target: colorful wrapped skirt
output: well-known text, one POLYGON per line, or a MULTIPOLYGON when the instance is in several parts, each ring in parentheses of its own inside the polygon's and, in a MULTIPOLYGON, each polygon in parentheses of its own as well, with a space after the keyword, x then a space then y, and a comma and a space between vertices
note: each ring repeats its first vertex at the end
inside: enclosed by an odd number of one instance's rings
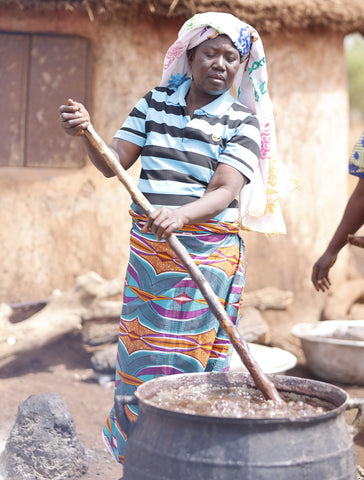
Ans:
MULTIPOLYGON (((115 395, 132 395, 140 384, 158 376, 194 372, 223 371, 229 369, 232 351, 232 346, 225 332, 221 329, 218 321, 209 309, 206 301, 179 260, 165 241, 157 241, 155 235, 140 232, 146 217, 132 212, 133 220, 130 241, 130 257, 126 274, 119 333, 115 380, 115 395)), ((175 234, 187 250, 217 295, 234 324, 238 319, 245 279, 244 245, 239 233, 239 224, 209 222, 201 224, 189 225, 175 234)), ((123 463, 127 437, 126 433, 118 423, 112 407, 104 428, 103 436, 107 446, 118 462, 123 463)), ((137 420, 137 406, 126 404, 125 409, 126 418, 130 421, 137 420)))

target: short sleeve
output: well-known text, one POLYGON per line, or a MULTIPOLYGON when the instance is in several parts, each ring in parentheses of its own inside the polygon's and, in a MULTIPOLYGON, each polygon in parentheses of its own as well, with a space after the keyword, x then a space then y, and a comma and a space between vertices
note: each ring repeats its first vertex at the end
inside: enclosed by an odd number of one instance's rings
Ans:
POLYGON ((361 135, 357 141, 353 149, 349 158, 349 173, 358 177, 364 178, 364 130, 361 135))
POLYGON ((142 147, 145 145, 146 139, 146 119, 152 92, 150 92, 141 99, 138 102, 134 107, 119 130, 115 133, 114 138, 122 139, 142 147))
POLYGON ((240 126, 236 128, 232 137, 227 141, 226 146, 222 151, 219 160, 219 162, 227 164, 233 167, 245 176, 250 183, 254 175, 254 172, 258 165, 260 157, 261 138, 258 118, 254 115, 251 115, 242 122, 240 126))

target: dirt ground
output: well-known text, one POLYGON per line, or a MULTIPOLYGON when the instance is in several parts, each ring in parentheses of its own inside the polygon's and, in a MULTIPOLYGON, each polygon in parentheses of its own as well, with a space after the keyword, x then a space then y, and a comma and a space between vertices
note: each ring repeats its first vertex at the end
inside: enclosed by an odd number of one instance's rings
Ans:
POLYGON ((62 396, 68 406, 75 423, 78 436, 86 450, 89 466, 87 473, 80 478, 84 480, 118 480, 122 475, 123 471, 122 466, 117 463, 105 448, 101 435, 102 428, 113 402, 113 390, 112 386, 108 388, 91 379, 92 373, 90 361, 91 353, 85 348, 80 334, 66 336, 59 341, 43 348, 33 353, 27 353, 0 368, 0 451, 3 448, 16 417, 18 405, 32 394, 39 394, 49 392, 56 392, 62 396))
MULTIPOLYGON (((53 344, 31 353, 25 354, 0 367, 0 450, 3 448, 16 416, 18 405, 30 395, 54 391, 60 394, 66 402, 74 419, 78 435, 86 450, 89 462, 88 472, 80 479, 91 480, 118 480, 122 475, 122 467, 114 461, 104 446, 101 436, 102 427, 112 404, 113 388, 101 385, 90 378, 92 373, 90 361, 91 353, 85 348, 80 334, 73 334, 65 337, 53 344)), ((358 465, 364 466, 364 429, 355 439, 355 443, 358 465)), ((364 398, 364 386, 342 386, 352 398, 364 398)), ((311 378, 309 373, 303 364, 287 373, 294 376, 311 378)), ((351 421, 353 417, 353 412, 348 412, 346 420, 351 421)))

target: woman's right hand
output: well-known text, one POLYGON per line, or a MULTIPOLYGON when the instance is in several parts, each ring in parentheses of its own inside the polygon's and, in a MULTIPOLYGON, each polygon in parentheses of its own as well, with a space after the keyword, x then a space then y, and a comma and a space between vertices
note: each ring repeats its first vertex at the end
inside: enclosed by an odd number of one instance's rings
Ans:
POLYGON ((68 135, 75 136, 83 135, 85 130, 90 124, 90 116, 88 112, 82 103, 76 102, 72 99, 68 99, 67 105, 62 105, 59 107, 60 115, 60 120, 61 126, 65 131, 68 135))
POLYGON ((183 228, 187 221, 183 214, 182 215, 183 209, 181 208, 172 209, 165 207, 161 207, 156 209, 148 215, 148 219, 146 223, 143 227, 141 231, 144 233, 153 232, 156 236, 158 241, 168 238, 175 230, 179 230, 183 228))

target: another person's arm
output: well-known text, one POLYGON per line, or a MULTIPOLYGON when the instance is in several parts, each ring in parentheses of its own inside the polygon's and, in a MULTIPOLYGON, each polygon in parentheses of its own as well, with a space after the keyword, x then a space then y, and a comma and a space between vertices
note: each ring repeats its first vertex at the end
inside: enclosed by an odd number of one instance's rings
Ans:
POLYGON ((356 245, 355 239, 360 238, 351 236, 364 224, 364 178, 359 178, 355 189, 348 201, 342 218, 330 242, 322 256, 316 261, 313 267, 311 279, 317 291, 325 291, 329 289, 331 284, 329 277, 329 271, 336 261, 339 251, 349 242, 356 245))
POLYGON ((348 242, 353 245, 362 248, 364 248, 364 236, 348 235, 348 242))
MULTIPOLYGON (((66 105, 61 105, 59 109, 61 125, 67 134, 74 136, 81 136, 85 146, 88 155, 93 164, 107 177, 115 176, 115 174, 106 163, 99 151, 92 145, 88 137, 84 134, 86 129, 91 123, 90 116, 83 104, 69 99, 66 105)), ((141 151, 140 147, 130 142, 120 139, 114 138, 109 146, 125 170, 132 166, 139 156, 141 151)))

